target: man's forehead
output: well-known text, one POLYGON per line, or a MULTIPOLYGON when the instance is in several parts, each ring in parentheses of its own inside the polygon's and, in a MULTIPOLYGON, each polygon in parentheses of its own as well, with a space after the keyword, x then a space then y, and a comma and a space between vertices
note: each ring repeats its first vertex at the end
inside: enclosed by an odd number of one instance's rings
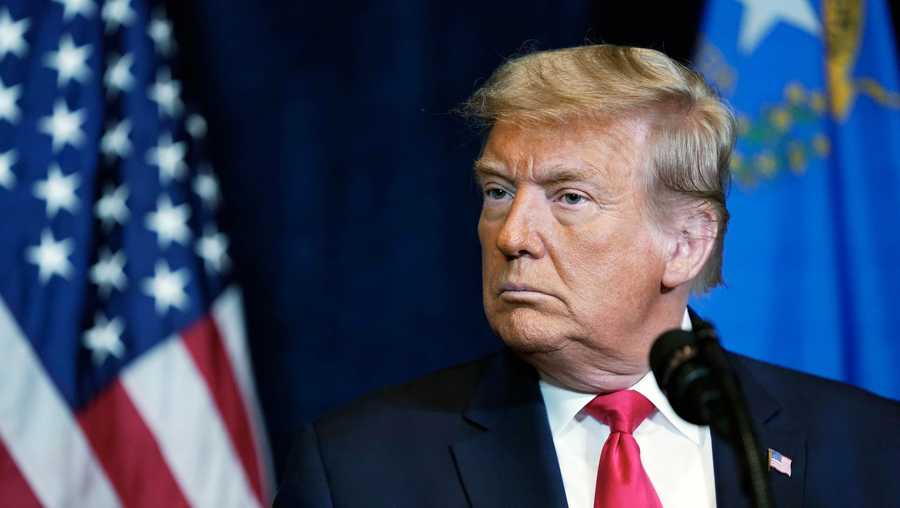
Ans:
POLYGON ((590 122, 582 120, 564 123, 532 126, 514 125, 499 123, 493 127, 481 156, 475 161, 473 169, 478 178, 494 175, 510 179, 525 179, 547 181, 585 180, 611 177, 610 172, 629 173, 641 160, 640 148, 647 132, 639 122, 626 121, 606 122, 590 122))

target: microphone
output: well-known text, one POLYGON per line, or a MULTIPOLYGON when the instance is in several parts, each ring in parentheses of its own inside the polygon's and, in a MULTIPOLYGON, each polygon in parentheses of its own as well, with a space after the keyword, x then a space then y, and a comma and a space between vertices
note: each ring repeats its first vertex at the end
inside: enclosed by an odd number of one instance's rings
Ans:
POLYGON ((660 335, 651 348, 649 362, 658 384, 677 414, 687 421, 699 425, 709 425, 712 430, 724 436, 736 449, 743 465, 743 479, 745 488, 749 490, 755 506, 767 508, 773 506, 765 464, 738 380, 731 369, 724 351, 721 347, 714 327, 708 323, 697 319, 694 332, 677 329, 667 331, 660 335))
POLYGON ((706 337, 701 339, 691 332, 679 329, 665 331, 655 342, 650 353, 650 366, 661 389, 665 394, 676 413, 688 422, 698 425, 709 425, 727 437, 732 434, 732 427, 728 413, 721 380, 721 372, 727 370, 724 354, 714 337, 706 337))

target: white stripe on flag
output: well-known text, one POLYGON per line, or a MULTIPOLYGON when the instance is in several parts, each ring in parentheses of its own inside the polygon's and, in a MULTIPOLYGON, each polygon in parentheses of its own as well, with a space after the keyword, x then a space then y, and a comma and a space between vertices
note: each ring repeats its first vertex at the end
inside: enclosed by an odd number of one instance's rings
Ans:
POLYGON ((242 396, 243 402, 248 414, 260 469, 263 476, 263 490, 270 498, 275 488, 271 483, 274 477, 274 469, 269 452, 269 446, 261 410, 256 395, 256 389, 251 365, 245 326, 243 318, 243 310, 241 292, 237 287, 230 287, 212 305, 212 316, 223 341, 242 396))
POLYGON ((72 413, 45 372, 40 362, 3 301, 0 299, 0 357, 3 361, 0 375, 0 436, 40 502, 47 507, 83 506, 98 507, 117 507, 121 504, 102 468, 98 462, 72 413))
POLYGON ((163 455, 179 485, 192 506, 199 508, 214 507, 255 507, 260 505, 252 491, 246 475, 205 382, 179 336, 173 336, 151 350, 122 373, 123 385, 146 423, 156 437, 163 455))

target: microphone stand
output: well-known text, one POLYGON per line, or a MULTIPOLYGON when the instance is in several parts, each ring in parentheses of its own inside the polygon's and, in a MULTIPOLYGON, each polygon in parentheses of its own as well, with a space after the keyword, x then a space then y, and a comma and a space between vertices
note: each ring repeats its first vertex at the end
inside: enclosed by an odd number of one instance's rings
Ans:
POLYGON ((712 366, 712 372, 723 392, 726 409, 731 418, 711 418, 710 424, 713 429, 728 437, 737 446, 743 467, 743 481, 745 489, 749 488, 753 504, 756 508, 773 508, 770 486, 768 482, 767 465, 763 458, 746 406, 742 402, 743 397, 736 379, 731 371, 714 329, 711 325, 706 324, 695 329, 700 354, 706 357, 712 366), (728 423, 733 423, 733 427, 728 423))

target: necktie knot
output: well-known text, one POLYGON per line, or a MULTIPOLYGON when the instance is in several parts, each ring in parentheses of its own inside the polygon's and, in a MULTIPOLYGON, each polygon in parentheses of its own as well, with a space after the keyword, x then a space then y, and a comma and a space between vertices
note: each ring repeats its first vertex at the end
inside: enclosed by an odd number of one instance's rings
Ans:
POLYGON ((631 434, 655 409, 654 405, 648 399, 638 392, 631 390, 622 390, 615 392, 599 395, 585 406, 587 413, 606 424, 610 427, 612 432, 631 434))

